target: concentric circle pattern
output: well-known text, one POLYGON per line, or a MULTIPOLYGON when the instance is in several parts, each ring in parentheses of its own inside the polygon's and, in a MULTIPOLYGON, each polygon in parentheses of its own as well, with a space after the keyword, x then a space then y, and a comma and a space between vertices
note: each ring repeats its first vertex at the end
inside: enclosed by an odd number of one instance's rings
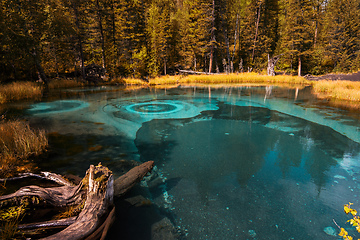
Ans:
POLYGON ((172 103, 155 101, 153 102, 146 102, 133 104, 126 107, 126 110, 129 112, 141 114, 168 114, 173 113, 179 111, 183 109, 183 105, 178 104, 176 103, 172 103))
POLYGON ((72 111, 79 110, 88 106, 89 106, 89 103, 83 101, 77 100, 58 100, 60 101, 48 102, 44 102, 38 103, 31 105, 31 108, 27 110, 32 114, 50 114, 67 112, 72 111))

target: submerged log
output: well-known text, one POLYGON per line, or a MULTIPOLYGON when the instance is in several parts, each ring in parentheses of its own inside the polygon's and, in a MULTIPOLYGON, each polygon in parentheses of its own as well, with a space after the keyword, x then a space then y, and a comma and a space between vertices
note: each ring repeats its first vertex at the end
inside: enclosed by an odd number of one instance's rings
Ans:
POLYGON ((153 169, 154 163, 153 161, 149 161, 133 168, 125 174, 115 180, 114 187, 114 194, 116 197, 120 197, 133 187, 136 183, 140 182, 145 175, 153 169))
MULTIPOLYGON (((108 230, 115 219, 115 208, 113 204, 113 200, 114 196, 122 196, 144 177, 153 168, 154 162, 150 161, 135 167, 114 181, 112 173, 109 169, 100 164, 96 167, 91 165, 84 178, 77 186, 75 186, 60 176, 48 173, 37 175, 41 178, 47 179, 51 178, 54 181, 64 186, 56 187, 44 188, 37 186, 29 186, 23 187, 14 193, 6 195, 0 197, 0 206, 5 206, 19 204, 23 198, 36 197, 41 199, 43 205, 47 205, 59 207, 75 205, 85 202, 83 208, 78 216, 63 219, 34 223, 22 224, 18 226, 19 231, 27 231, 32 229, 39 230, 47 230, 61 228, 63 230, 55 234, 42 238, 47 240, 54 239, 104 239, 108 230)), ((34 177, 34 174, 29 174, 20 177, 22 178, 29 177, 34 177)))

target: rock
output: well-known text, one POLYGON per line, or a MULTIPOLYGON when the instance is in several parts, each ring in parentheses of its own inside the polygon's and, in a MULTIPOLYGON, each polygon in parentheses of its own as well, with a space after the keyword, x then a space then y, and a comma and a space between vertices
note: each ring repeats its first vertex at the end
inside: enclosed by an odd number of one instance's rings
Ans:
POLYGON ((156 240, 173 240, 178 239, 178 237, 176 231, 176 230, 173 225, 169 219, 165 217, 165 218, 154 224, 153 225, 151 229, 152 235, 151 239, 156 240))
POLYGON ((256 233, 254 230, 249 230, 248 233, 252 238, 255 238, 257 234, 256 233))
POLYGON ((337 232, 334 228, 329 226, 330 227, 325 227, 324 230, 325 233, 331 236, 335 236, 336 237, 338 236, 337 232))

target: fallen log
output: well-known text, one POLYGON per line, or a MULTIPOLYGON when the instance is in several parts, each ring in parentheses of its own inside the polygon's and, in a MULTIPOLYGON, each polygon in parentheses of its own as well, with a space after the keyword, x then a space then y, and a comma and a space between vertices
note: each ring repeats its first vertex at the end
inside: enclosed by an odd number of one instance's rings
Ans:
POLYGON ((117 197, 121 197, 137 183, 140 182, 145 175, 153 169, 154 163, 153 161, 149 161, 135 167, 130 170, 125 174, 115 180, 114 185, 114 195, 117 197))
MULTIPOLYGON (((24 232, 28 231, 39 230, 64 229, 61 231, 41 239, 86 239, 90 240, 97 239, 104 239, 108 230, 115 219, 115 208, 113 204, 113 200, 114 196, 122 196, 144 177, 153 168, 154 162, 150 161, 135 167, 114 181, 112 173, 110 170, 100 164, 95 167, 91 165, 83 180, 76 186, 64 179, 59 175, 54 175, 50 173, 44 175, 43 173, 37 176, 43 179, 49 179, 48 175, 54 181, 64 186, 56 187, 44 188, 37 186, 29 186, 23 187, 14 193, 6 195, 0 197, 0 206, 2 207, 21 203, 22 199, 34 197, 41 199, 42 204, 59 207, 78 205, 85 201, 83 208, 78 216, 63 219, 34 223, 21 224, 17 228, 24 232)), ((19 177, 23 178, 28 177, 34 177, 34 174, 27 174, 19 177)))
POLYGON ((211 75, 216 75, 219 73, 216 73, 202 72, 187 70, 179 70, 180 73, 191 74, 197 74, 202 75, 200 74, 211 75))

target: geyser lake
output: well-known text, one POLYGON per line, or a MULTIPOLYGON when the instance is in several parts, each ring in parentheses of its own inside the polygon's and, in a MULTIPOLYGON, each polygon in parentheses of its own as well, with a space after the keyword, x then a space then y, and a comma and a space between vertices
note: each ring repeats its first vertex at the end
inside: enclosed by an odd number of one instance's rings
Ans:
POLYGON ((155 161, 156 166, 151 174, 127 196, 127 200, 117 204, 117 219, 106 239, 150 239, 171 221, 180 239, 341 239, 334 221, 354 235, 347 220, 351 217, 343 213, 343 205, 352 202, 355 208, 359 207, 360 185, 360 124, 358 114, 328 106, 311 95, 311 89, 291 89, 276 87, 238 87, 223 88, 197 87, 180 87, 169 89, 143 89, 131 90, 109 87, 69 90, 48 101, 28 104, 21 113, 33 126, 47 129, 52 154, 47 160, 40 163, 40 169, 62 174, 71 173, 82 177, 89 166, 100 162, 111 169, 116 177, 121 176, 126 166, 136 162, 155 161))

